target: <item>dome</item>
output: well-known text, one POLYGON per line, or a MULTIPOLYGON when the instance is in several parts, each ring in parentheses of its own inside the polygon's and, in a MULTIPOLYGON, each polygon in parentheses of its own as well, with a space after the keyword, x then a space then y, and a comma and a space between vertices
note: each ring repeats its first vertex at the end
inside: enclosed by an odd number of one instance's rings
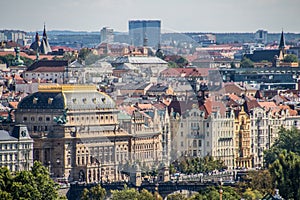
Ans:
POLYGON ((39 86, 39 92, 34 93, 24 98, 18 105, 18 109, 63 109, 67 108, 70 110, 83 110, 102 109, 106 108, 110 109, 115 108, 115 103, 111 97, 104 93, 97 91, 95 86, 73 85, 50 85, 46 86, 39 86))

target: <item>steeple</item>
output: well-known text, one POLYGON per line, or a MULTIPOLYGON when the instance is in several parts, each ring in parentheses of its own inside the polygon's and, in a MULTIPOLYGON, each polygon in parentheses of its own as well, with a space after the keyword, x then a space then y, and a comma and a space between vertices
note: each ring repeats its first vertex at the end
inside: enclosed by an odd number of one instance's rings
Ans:
POLYGON ((44 38, 47 39, 46 29, 45 26, 45 22, 44 25, 43 36, 43 40, 44 38))
POLYGON ((283 29, 281 35, 279 46, 280 51, 281 50, 284 50, 285 46, 285 43, 283 29))
POLYGON ((40 47, 40 52, 43 54, 47 54, 52 52, 51 48, 49 44, 46 32, 45 23, 44 25, 43 36, 42 41, 40 47))

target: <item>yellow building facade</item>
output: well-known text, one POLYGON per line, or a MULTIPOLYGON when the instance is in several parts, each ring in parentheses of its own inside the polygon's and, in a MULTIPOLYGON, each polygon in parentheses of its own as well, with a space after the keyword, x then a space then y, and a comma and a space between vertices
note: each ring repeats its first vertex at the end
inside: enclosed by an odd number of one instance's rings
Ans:
POLYGON ((235 144, 235 167, 242 168, 252 168, 252 157, 253 157, 251 153, 251 139, 250 122, 250 118, 248 114, 244 111, 243 105, 241 111, 237 114, 234 122, 235 132, 235 140, 234 138, 235 144))

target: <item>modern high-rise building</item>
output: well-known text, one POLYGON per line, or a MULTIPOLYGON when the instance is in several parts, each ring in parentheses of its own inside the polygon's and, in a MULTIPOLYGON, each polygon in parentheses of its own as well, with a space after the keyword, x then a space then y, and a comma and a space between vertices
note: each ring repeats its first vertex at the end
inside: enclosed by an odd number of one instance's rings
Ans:
POLYGON ((159 20, 130 20, 129 23, 129 33, 130 43, 134 45, 135 46, 145 46, 156 47, 160 44, 161 26, 161 21, 159 20))
POLYGON ((255 41, 258 43, 267 44, 267 39, 268 31, 264 30, 258 30, 257 32, 256 30, 255 37, 255 41))
POLYGON ((103 27, 100 32, 101 38, 101 43, 104 42, 105 42, 109 43, 114 42, 114 30, 111 28, 107 27, 103 27))

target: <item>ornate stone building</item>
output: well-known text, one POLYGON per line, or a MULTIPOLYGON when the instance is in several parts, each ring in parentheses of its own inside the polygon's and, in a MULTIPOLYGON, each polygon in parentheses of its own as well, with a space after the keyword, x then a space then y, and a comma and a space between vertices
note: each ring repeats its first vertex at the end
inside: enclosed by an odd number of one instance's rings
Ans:
POLYGON ((234 120, 235 118, 233 110, 229 110, 225 113, 221 113, 219 109, 215 112, 211 113, 208 119, 209 119, 206 125, 208 128, 206 135, 207 140, 206 145, 208 145, 207 149, 211 149, 207 153, 215 158, 215 159, 222 160, 229 169, 233 169, 235 164, 234 163, 235 158, 234 157, 234 137, 235 139, 234 130, 234 120))
POLYGON ((29 170, 32 165, 33 165, 33 141, 28 133, 26 126, 22 125, 15 125, 11 133, 4 130, 0 130, 0 167, 6 167, 13 172, 23 170, 29 170))
POLYGON ((175 109, 171 108, 170 116, 168 117, 170 121, 171 145, 171 156, 173 161, 180 157, 185 156, 194 157, 192 156, 203 157, 211 150, 207 149, 206 143, 206 139, 207 139, 206 135, 208 128, 206 125, 207 120, 205 117, 205 112, 199 109, 199 105, 195 102, 188 102, 194 104, 189 108, 185 107, 185 103, 178 103, 181 107, 180 112, 175 106, 175 109))
POLYGON ((235 150, 235 166, 241 168, 252 168, 252 158, 253 156, 251 150, 251 142, 250 121, 250 116, 244 111, 244 107, 242 105, 241 107, 241 111, 237 114, 235 119, 234 122, 235 140, 234 144, 235 150))
POLYGON ((250 114, 251 126, 250 125, 251 133, 251 152, 253 156, 253 160, 252 165, 254 167, 263 167, 263 152, 268 149, 270 148, 271 141, 271 137, 273 134, 271 131, 270 126, 269 124, 271 120, 269 120, 267 113, 263 108, 257 107, 252 110, 250 114))
POLYGON ((128 162, 133 162, 135 158, 146 159, 147 162, 155 162, 153 154, 159 153, 158 148, 161 144, 158 138, 158 131, 155 137, 148 134, 147 130, 144 130, 143 123, 137 115, 134 115, 132 119, 133 123, 132 128, 138 131, 129 133, 120 128, 117 117, 118 111, 113 100, 108 95, 97 91, 95 86, 72 85, 53 85, 49 86, 40 86, 39 91, 28 96, 19 103, 16 113, 16 122, 22 122, 27 125, 30 134, 34 140, 34 160, 38 160, 48 167, 52 175, 56 177, 65 177, 70 180, 91 182, 98 181, 116 181, 122 178, 120 172, 122 165, 128 162), (151 150, 157 149, 156 153, 151 150), (146 147, 148 151, 144 151, 146 147))
POLYGON ((155 167, 156 169, 158 163, 162 162, 162 152, 163 154, 162 145, 162 133, 159 121, 158 122, 159 117, 155 110, 153 118, 152 118, 144 112, 137 109, 137 108, 129 106, 126 110, 119 114, 120 127, 127 131, 130 134, 131 138, 129 145, 130 151, 129 155, 132 163, 136 162, 141 165, 143 171, 146 168, 151 168, 155 167))

